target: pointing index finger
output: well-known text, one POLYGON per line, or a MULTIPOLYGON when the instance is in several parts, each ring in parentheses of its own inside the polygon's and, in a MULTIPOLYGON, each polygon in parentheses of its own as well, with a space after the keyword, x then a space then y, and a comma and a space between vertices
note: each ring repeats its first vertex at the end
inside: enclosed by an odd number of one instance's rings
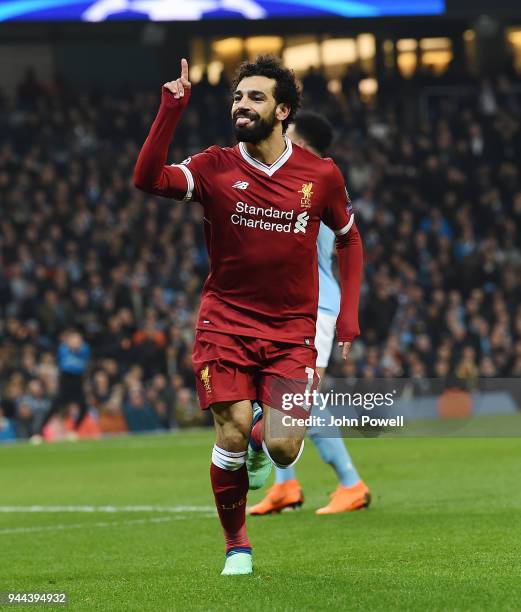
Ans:
POLYGON ((181 78, 186 80, 187 82, 189 79, 188 63, 185 58, 181 58, 181 78))

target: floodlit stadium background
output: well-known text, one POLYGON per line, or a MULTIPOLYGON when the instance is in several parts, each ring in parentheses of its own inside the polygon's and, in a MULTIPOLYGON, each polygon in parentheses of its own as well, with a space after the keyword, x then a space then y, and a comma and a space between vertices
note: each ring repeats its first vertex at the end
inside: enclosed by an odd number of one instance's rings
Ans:
MULTIPOLYGON (((468 389, 478 378, 521 376, 520 242, 521 196, 521 14, 514 3, 497 3, 495 13, 486 15, 449 1, 445 16, 413 16, 443 11, 442 2, 234 2, 217 2, 204 21, 174 22, 170 11, 155 23, 161 3, 127 3, 127 9, 113 11, 114 2, 0 2, 0 64, 1 99, 0 192, 1 225, 0 242, 0 438, 28 438, 34 434, 57 389, 56 349, 65 328, 80 328, 94 353, 85 387, 91 412, 81 435, 163 429, 209 424, 197 407, 190 359, 195 311, 207 267, 199 207, 173 204, 138 193, 131 185, 132 167, 157 107, 160 83, 177 76, 180 56, 189 57, 194 93, 171 149, 171 159, 179 161, 213 143, 231 144, 228 81, 237 62, 265 51, 280 54, 302 81, 306 106, 327 114, 337 130, 331 153, 344 172, 366 248, 366 272, 361 309, 362 337, 354 343, 351 362, 343 365, 335 353, 330 376, 438 378, 454 376, 468 389), (80 24, 88 10, 107 23, 80 24), (328 19, 356 9, 364 19, 328 19), (410 18, 370 18, 390 11, 394 15, 411 10, 410 18)), ((48 435, 49 439, 63 437, 72 425, 67 414, 48 435)), ((185 12, 178 19, 197 19, 185 12)))

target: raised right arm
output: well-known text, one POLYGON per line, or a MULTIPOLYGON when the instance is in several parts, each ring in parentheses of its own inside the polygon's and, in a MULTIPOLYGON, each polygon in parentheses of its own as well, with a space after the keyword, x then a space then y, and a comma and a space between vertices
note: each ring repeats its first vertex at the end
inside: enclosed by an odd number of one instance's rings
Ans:
POLYGON ((181 77, 177 80, 166 83, 163 87, 160 107, 146 140, 142 147, 134 169, 133 180, 135 187, 150 194, 173 198, 179 200, 189 200, 192 195, 193 187, 191 179, 182 165, 172 166, 166 165, 169 147, 178 123, 190 97, 191 85, 188 79, 188 64, 184 58, 181 62, 181 77))

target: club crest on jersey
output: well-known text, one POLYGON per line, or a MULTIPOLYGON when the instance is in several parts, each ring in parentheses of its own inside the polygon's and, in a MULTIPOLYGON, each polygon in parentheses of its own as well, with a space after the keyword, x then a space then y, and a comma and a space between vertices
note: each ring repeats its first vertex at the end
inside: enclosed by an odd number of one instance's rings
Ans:
POLYGON ((200 378, 203 385, 207 393, 211 393, 211 376, 209 372, 209 367, 207 364, 200 372, 200 378))
POLYGON ((313 194, 313 185, 312 181, 307 183, 303 183, 301 188, 298 193, 302 194, 300 205, 302 209, 303 208, 307 209, 311 208, 311 198, 313 194))

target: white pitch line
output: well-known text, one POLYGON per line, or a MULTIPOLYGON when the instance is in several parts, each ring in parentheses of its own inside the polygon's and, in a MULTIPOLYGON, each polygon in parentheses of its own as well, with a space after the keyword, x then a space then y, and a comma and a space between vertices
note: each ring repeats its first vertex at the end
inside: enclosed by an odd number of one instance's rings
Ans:
MULTIPOLYGON (((152 523, 156 523, 154 524, 169 522, 173 520, 187 520, 187 516, 178 516, 174 517, 164 517, 111 522, 81 523, 83 524, 61 524, 46 526, 24 527, 0 529, 0 535, 18 534, 29 533, 70 530, 79 529, 103 528, 133 525, 142 525, 152 523)), ((210 515, 203 515, 203 517, 210 517, 210 515)))
POLYGON ((161 518, 143 519, 139 519, 126 521, 110 522, 101 522, 89 524, 88 523, 78 524, 61 524, 46 526, 22 527, 1 529, 0 534, 29 533, 48 531, 57 531, 95 527, 105 528, 106 527, 122 525, 138 525, 148 523, 161 523, 173 520, 171 517, 159 517, 161 518))
POLYGON ((0 506, 0 513, 5 513, 9 514, 14 513, 112 513, 149 512, 155 513, 178 514, 203 513, 211 513, 215 514, 215 507, 209 506, 166 506, 144 505, 114 506, 99 506, 81 505, 76 506, 70 505, 56 506, 31 505, 33 506, 0 506))

